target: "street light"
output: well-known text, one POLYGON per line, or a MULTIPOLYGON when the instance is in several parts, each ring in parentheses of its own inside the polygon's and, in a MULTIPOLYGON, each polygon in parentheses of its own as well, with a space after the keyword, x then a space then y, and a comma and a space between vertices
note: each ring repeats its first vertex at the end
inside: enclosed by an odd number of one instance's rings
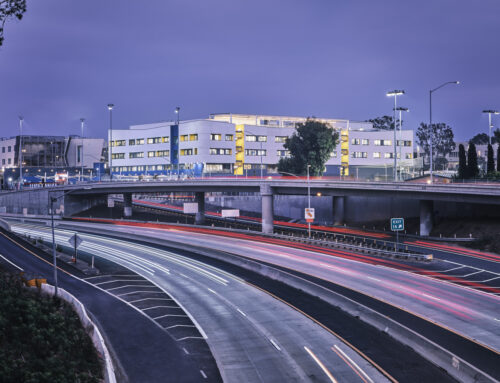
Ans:
POLYGON ((397 96, 399 96, 405 94, 405 90, 394 90, 386 93, 387 97, 394 97, 393 121, 394 123, 394 154, 393 152, 394 160, 394 168, 393 177, 394 181, 397 181, 397 161, 396 132, 396 118, 397 100, 397 96))
MULTIPOLYGON (((399 111, 399 139, 400 143, 399 148, 399 157, 400 163, 401 165, 402 157, 402 144, 401 146, 402 138, 402 112, 409 112, 409 109, 405 107, 399 107, 395 110, 399 111)), ((402 181, 402 173, 400 168, 400 177, 402 181)))
POLYGON ((112 182, 112 173, 113 169, 112 164, 112 153, 113 141, 112 120, 112 111, 114 107, 114 104, 110 103, 107 105, 109 112, 109 118, 110 132, 108 146, 109 155, 110 173, 110 179, 112 182))
POLYGON ((83 139, 84 133, 84 125, 85 119, 83 118, 80 119, 81 125, 81 159, 80 157, 81 167, 80 179, 82 182, 83 178, 83 172, 84 166, 83 162, 84 156, 84 143, 83 139))
POLYGON ((23 124, 24 121, 23 116, 19 116, 20 132, 19 156, 20 180, 19 188, 22 189, 23 185, 23 171, 22 167, 23 161, 23 150, 22 146, 23 124))
POLYGON ((499 112, 495 110, 483 110, 483 113, 487 113, 489 118, 489 136, 488 134, 489 139, 489 143, 491 146, 491 133, 493 126, 491 120, 491 116, 492 114, 497 115, 499 114, 499 112))
POLYGON ((180 116, 180 107, 176 107, 175 109, 176 117, 176 121, 178 126, 179 126, 180 116))
MULTIPOLYGON (((312 208, 311 207, 310 190, 310 174, 309 170, 311 166, 310 164, 307 164, 307 180, 308 198, 308 209, 312 208)), ((312 223, 308 222, 308 236, 310 239, 311 235, 311 224, 312 223)))
POLYGON ((435 88, 430 90, 429 93, 429 107, 430 105, 429 114, 429 120, 430 142, 430 183, 434 182, 433 181, 433 140, 432 117, 432 93, 445 86, 449 84, 454 84, 458 85, 460 81, 448 81, 435 88))

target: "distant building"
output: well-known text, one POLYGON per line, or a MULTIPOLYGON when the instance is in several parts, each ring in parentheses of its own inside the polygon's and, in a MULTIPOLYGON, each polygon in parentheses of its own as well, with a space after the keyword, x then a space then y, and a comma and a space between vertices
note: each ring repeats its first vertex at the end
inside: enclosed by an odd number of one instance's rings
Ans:
MULTIPOLYGON (((295 132, 296 125, 307 120, 303 117, 231 114, 212 114, 206 119, 182 121, 178 125, 173 122, 164 122, 130 126, 130 129, 109 131, 110 147, 109 162, 114 174, 131 175, 149 175, 179 173, 198 175, 202 173, 211 174, 258 175, 262 166, 264 174, 276 172, 278 160, 289 155, 283 146, 285 140, 295 132)), ((333 119, 317 119, 326 123, 339 133, 340 141, 326 164, 326 175, 345 175, 370 177, 392 175, 393 157, 393 131, 373 129, 372 123, 333 119)), ((413 159, 413 130, 404 130, 398 134, 398 157, 402 158, 401 165, 408 169, 414 166, 413 159)))
MULTIPOLYGON (((461 144, 465 146, 464 147, 467 154, 469 143, 467 142, 456 142, 456 146, 454 151, 449 154, 446 158, 448 162, 447 166, 448 170, 458 170, 458 165, 459 161, 458 156, 459 145, 461 144)), ((486 171, 487 161, 487 152, 488 144, 484 145, 476 145, 476 149, 478 157, 478 164, 480 168, 484 171, 486 171)), ((498 144, 492 144, 495 163, 495 168, 497 163, 497 156, 498 144)))

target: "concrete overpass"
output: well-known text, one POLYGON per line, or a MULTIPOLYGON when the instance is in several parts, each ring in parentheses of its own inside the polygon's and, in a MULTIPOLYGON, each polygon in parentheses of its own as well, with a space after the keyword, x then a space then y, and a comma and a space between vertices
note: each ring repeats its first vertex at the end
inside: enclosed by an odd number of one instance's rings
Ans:
MULTIPOLYGON (((308 195, 308 182, 304 179, 262 179, 226 178, 210 178, 169 181, 133 182, 109 182, 69 185, 46 189, 34 189, 0 194, 0 211, 17 200, 18 205, 26 206, 28 210, 33 200, 42 208, 39 214, 43 214, 44 201, 48 201, 49 192, 60 199, 59 213, 69 216, 106 200, 108 194, 122 194, 124 198, 124 217, 132 216, 132 194, 183 192, 193 192, 200 207, 196 219, 197 223, 203 223, 205 192, 249 192, 260 193, 262 200, 262 232, 273 232, 273 195, 279 194, 288 195, 308 195)), ((433 201, 442 201, 481 204, 500 205, 500 184, 429 184, 390 182, 386 183, 339 181, 313 179, 309 182, 311 195, 318 194, 333 197, 335 224, 342 224, 344 219, 344 200, 346 196, 355 196, 415 199, 420 201, 420 235, 428 235, 432 228, 433 201)), ((49 214, 47 208, 44 214, 49 214)))

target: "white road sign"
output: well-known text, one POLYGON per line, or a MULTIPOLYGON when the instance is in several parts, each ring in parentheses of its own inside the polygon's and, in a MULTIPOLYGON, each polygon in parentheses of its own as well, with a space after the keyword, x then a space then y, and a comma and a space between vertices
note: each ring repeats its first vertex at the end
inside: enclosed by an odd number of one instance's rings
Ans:
POLYGON ((198 211, 198 203, 184 203, 183 206, 183 212, 186 214, 196 214, 198 211))
POLYGON ((239 209, 225 209, 221 210, 221 216, 225 218, 226 217, 239 217, 240 213, 239 209))
POLYGON ((305 208, 305 217, 306 221, 310 222, 309 220, 313 221, 315 218, 315 209, 313 208, 305 208))

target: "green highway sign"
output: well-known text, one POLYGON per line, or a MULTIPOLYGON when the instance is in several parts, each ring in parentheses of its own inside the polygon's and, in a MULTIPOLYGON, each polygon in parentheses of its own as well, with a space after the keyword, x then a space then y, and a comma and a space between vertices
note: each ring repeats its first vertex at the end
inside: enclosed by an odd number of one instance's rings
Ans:
POLYGON ((391 218, 391 230, 394 231, 403 231, 404 229, 404 218, 391 218))

